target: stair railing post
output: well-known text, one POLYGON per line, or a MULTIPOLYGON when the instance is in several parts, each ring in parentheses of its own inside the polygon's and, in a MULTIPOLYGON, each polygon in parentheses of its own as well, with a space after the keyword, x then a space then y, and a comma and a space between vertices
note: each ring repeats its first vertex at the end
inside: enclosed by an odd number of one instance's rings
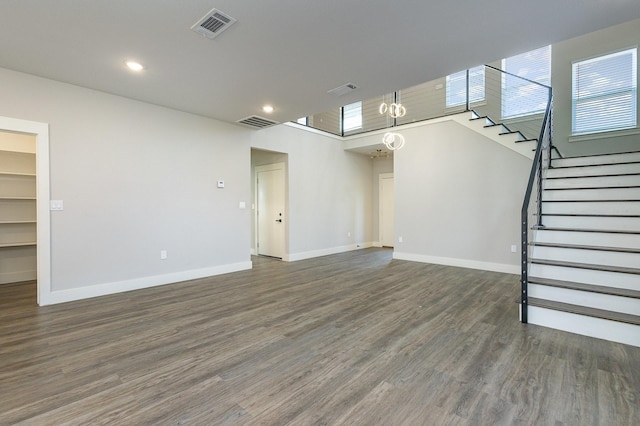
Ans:
POLYGON ((469 93, 470 85, 470 73, 468 68, 466 71, 466 111, 470 111, 470 97, 469 93))

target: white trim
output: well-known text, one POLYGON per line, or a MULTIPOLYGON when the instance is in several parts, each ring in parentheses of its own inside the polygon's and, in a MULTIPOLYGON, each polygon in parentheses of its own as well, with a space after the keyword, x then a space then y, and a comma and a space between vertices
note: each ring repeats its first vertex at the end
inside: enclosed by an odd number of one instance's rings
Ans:
POLYGON ((578 135, 569 136, 568 141, 571 142, 578 142, 595 140, 602 139, 607 139, 619 137, 630 136, 640 134, 640 128, 636 127, 636 128, 625 129, 621 130, 605 131, 594 133, 590 133, 578 135))
POLYGON ((5 117, 0 117, 0 129, 10 131, 35 135, 36 139, 36 151, 37 221, 37 304, 42 305, 47 304, 51 293, 51 229, 49 203, 50 195, 49 143, 49 124, 5 117))
POLYGON ((179 283, 179 282, 246 270, 252 269, 252 261, 236 263, 194 270, 177 272, 168 274, 145 277, 122 281, 101 284, 51 292, 45 303, 41 303, 41 305, 55 304, 130 291, 163 285, 179 283))
POLYGON ((370 241, 365 243, 359 243, 351 244, 346 246, 342 246, 310 251, 304 252, 296 253, 285 255, 282 260, 291 262, 329 255, 342 253, 350 251, 358 250, 372 247, 373 245, 370 241))
POLYGON ((451 266, 489 271, 519 275, 520 273, 519 266, 517 265, 504 264, 480 261, 464 259, 440 257, 409 253, 405 253, 394 251, 393 256, 394 259, 411 261, 425 263, 430 263, 451 266))

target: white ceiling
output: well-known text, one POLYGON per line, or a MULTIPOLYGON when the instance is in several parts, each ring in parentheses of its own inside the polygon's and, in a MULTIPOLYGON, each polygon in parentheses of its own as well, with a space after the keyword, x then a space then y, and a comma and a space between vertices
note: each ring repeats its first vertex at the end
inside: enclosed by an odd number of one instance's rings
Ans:
POLYGON ((639 0, 474 0, 244 0, 1 0, 0 5, 0 67, 16 70, 176 109, 231 122, 253 115, 261 115, 280 123, 434 79, 452 72, 590 32, 640 17, 639 0), (212 41, 190 30, 191 26, 214 7, 237 19, 237 23, 212 41), (349 82, 355 83, 359 88, 347 96, 337 98, 327 94, 328 90, 349 82), (148 68, 140 74, 133 74, 124 68, 126 59, 137 59, 148 68), (269 117, 260 110, 267 102, 277 109, 269 117))

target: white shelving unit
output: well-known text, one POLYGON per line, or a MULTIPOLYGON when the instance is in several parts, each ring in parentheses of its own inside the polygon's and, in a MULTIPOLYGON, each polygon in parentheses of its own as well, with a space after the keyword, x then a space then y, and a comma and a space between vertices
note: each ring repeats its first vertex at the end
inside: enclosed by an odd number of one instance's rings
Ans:
POLYGON ((36 169, 35 154, 30 152, 22 152, 0 149, 0 284, 35 279, 37 274, 36 251, 37 240, 36 205, 36 169))

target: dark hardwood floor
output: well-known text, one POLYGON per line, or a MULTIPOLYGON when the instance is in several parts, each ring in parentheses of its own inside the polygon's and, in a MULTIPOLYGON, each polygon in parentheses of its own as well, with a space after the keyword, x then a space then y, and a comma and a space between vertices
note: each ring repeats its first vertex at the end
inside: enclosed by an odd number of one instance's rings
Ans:
POLYGON ((394 260, 389 249, 369 249, 291 263, 254 257, 254 270, 42 308, 35 306, 35 284, 28 283, 0 286, 0 424, 40 425, 143 425, 254 425, 442 425, 446 424, 601 425, 640 425, 640 349, 517 322, 518 276, 394 260))

